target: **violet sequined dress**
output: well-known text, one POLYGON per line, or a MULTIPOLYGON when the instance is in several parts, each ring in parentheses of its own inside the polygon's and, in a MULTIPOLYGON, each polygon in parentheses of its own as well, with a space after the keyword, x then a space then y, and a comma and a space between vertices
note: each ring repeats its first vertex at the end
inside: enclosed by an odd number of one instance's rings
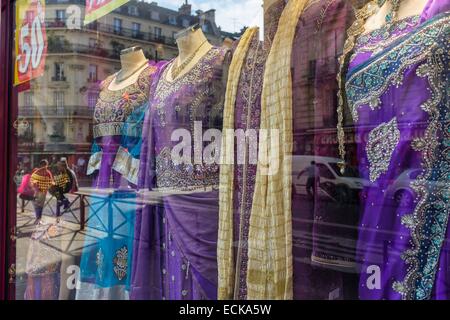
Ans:
POLYGON ((384 27, 358 37, 346 76, 346 96, 356 129, 357 148, 361 177, 374 183, 372 188, 366 188, 362 203, 358 242, 358 258, 361 263, 359 293, 360 299, 450 299, 449 237, 448 220, 450 205, 450 165, 449 148, 450 144, 449 75, 449 58, 450 0, 429 0, 422 14, 397 21, 389 31, 384 27))
POLYGON ((219 160, 220 137, 210 139, 221 129, 225 88, 229 61, 228 49, 213 46, 190 71, 170 82, 165 78, 170 69, 170 63, 161 70, 152 90, 153 94, 150 100, 151 107, 145 119, 139 178, 139 190, 163 190, 167 194, 160 205, 148 205, 136 212, 135 234, 131 290, 131 299, 149 299, 186 300, 215 299, 217 295, 217 254, 219 165, 210 160, 219 160), (179 164, 172 155, 183 156, 185 161, 179 164), (180 145, 186 147, 181 153, 180 145))

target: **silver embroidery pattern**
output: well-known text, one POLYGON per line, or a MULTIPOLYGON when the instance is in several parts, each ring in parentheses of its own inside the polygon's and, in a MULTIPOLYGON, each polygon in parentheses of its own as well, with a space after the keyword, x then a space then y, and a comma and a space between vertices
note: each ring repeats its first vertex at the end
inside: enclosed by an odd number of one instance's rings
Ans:
POLYGON ((444 55, 448 51, 450 45, 447 41, 446 51, 440 47, 434 54, 429 56, 426 63, 418 67, 417 76, 427 78, 432 95, 422 106, 423 110, 429 114, 429 124, 423 138, 416 139, 411 143, 414 150, 422 153, 424 172, 411 184, 418 197, 418 203, 413 213, 402 217, 402 224, 411 231, 411 246, 402 253, 402 258, 408 266, 408 271, 404 278, 394 282, 392 286, 394 290, 401 294, 403 299, 423 300, 430 299, 438 266, 441 249, 445 238, 449 216, 450 199, 448 189, 448 177, 450 173, 449 159, 446 152, 442 152, 450 143, 449 110, 445 92, 448 85, 448 77, 445 72, 445 67, 448 63, 448 56, 444 55), (441 183, 430 183, 430 181, 438 181, 441 183))
POLYGON ((128 250, 126 246, 125 246, 120 249, 116 251, 116 254, 113 261, 114 265, 114 272, 119 281, 123 280, 127 275, 128 261, 128 250))
POLYGON ((428 25, 414 35, 404 41, 399 49, 395 50, 391 50, 377 58, 373 62, 349 76, 346 82, 346 92, 349 106, 351 110, 353 121, 359 121, 358 109, 363 106, 368 104, 372 110, 381 109, 381 103, 380 97, 392 86, 399 87, 402 83, 403 78, 405 71, 411 67, 411 65, 424 61, 436 48, 433 38, 444 35, 446 31, 446 24, 448 24, 450 17, 444 17, 440 23, 432 23, 428 25))
POLYGON ((102 86, 102 91, 100 91, 99 98, 95 106, 93 119, 94 123, 93 133, 95 138, 113 135, 121 135, 123 125, 127 118, 131 115, 133 111, 147 101, 149 96, 149 89, 153 73, 156 71, 156 67, 150 66, 141 72, 136 82, 122 90, 112 91, 108 89, 111 82, 115 79, 115 75, 111 76, 105 80, 102 86))
POLYGON ((166 80, 167 75, 169 68, 169 64, 164 70, 156 87, 153 105, 158 114, 161 126, 165 127, 167 123, 166 115, 164 109, 166 100, 172 95, 180 90, 184 85, 194 85, 211 77, 214 71, 213 65, 209 62, 213 60, 222 52, 220 48, 213 47, 201 59, 189 72, 170 82, 166 80))
POLYGON ((98 252, 96 254, 96 258, 97 272, 100 280, 104 279, 103 278, 104 259, 104 255, 102 249, 100 248, 98 252))
POLYGON ((157 187, 163 189, 167 188, 168 189, 174 188, 178 190, 189 190, 196 187, 210 187, 217 188, 219 184, 219 165, 214 163, 212 164, 175 164, 172 160, 170 148, 164 147, 156 157, 157 187))
POLYGON ((367 155, 370 165, 370 180, 374 182, 384 173, 388 170, 391 160, 392 155, 400 140, 400 132, 398 128, 396 116, 390 121, 382 124, 374 129, 369 133, 369 137, 366 148, 367 155))

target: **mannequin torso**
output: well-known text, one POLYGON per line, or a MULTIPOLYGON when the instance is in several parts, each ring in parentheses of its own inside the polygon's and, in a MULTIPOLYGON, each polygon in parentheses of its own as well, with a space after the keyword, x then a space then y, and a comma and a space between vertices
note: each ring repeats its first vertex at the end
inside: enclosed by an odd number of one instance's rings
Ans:
POLYGON ((136 47, 123 50, 120 57, 122 69, 116 74, 114 81, 111 82, 108 89, 112 91, 116 91, 121 90, 131 85, 136 82, 140 74, 147 66, 148 61, 145 56, 141 48, 136 47))
POLYGON ((183 63, 193 55, 195 56, 192 59, 181 71, 178 75, 177 78, 181 77, 192 69, 199 61, 212 47, 212 46, 207 40, 204 34, 201 29, 199 29, 194 31, 190 31, 184 36, 178 39, 177 38, 177 43, 179 51, 179 55, 177 59, 174 60, 170 67, 169 71, 166 76, 166 80, 170 82, 175 80, 172 76, 172 71, 174 67, 182 65, 183 63))

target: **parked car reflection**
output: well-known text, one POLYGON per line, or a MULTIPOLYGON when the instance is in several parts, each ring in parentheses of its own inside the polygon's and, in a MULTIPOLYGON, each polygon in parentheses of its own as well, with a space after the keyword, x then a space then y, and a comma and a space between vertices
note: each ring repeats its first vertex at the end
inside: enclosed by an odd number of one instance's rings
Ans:
POLYGON ((347 166, 344 174, 341 173, 338 166, 340 159, 331 157, 313 156, 300 155, 298 156, 293 156, 293 185, 294 193, 298 195, 308 195, 308 179, 311 179, 311 166, 315 166, 317 169, 316 185, 317 195, 321 198, 331 201, 342 202, 353 202, 357 200, 362 190, 366 187, 374 187, 374 184, 367 180, 361 178, 356 167, 347 166))

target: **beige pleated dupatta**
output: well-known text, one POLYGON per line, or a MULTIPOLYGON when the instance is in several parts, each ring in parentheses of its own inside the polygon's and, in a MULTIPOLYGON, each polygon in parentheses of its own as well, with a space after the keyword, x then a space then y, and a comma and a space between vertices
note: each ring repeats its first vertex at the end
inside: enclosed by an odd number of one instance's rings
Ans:
POLYGON ((292 186, 291 182, 293 133, 292 118, 292 93, 291 58, 294 38, 297 24, 308 0, 290 0, 281 15, 277 31, 266 63, 262 96, 261 117, 261 130, 259 148, 259 156, 254 197, 250 220, 248 251, 247 294, 247 299, 293 299, 292 223, 291 204, 292 186), (269 133, 264 137, 264 129, 269 133))
POLYGON ((223 133, 221 152, 220 187, 219 199, 220 203, 219 214, 218 255, 218 299, 232 299, 234 294, 235 268, 233 257, 233 203, 234 181, 234 112, 239 81, 243 66, 252 40, 258 31, 258 28, 248 28, 241 38, 233 56, 229 69, 229 73, 225 98, 224 110, 223 133))

